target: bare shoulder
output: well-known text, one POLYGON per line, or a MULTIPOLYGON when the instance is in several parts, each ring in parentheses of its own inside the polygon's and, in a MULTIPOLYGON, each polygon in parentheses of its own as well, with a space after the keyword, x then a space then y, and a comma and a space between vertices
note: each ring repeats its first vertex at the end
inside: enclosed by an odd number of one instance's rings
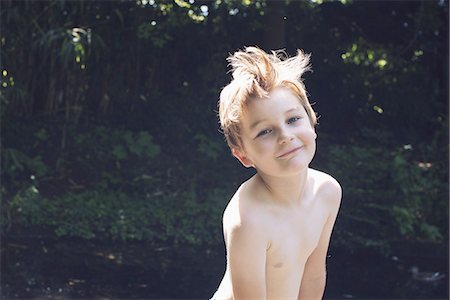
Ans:
POLYGON ((340 204, 342 196, 342 190, 341 186, 337 180, 330 175, 324 172, 312 169, 310 169, 310 176, 312 177, 314 184, 314 190, 316 191, 317 195, 327 203, 327 205, 338 208, 340 204))
POLYGON ((254 198, 256 197, 254 190, 254 182, 250 179, 242 184, 235 193, 229 202, 223 214, 223 224, 225 235, 235 232, 260 230, 260 229, 264 222, 264 211, 257 203, 254 198))

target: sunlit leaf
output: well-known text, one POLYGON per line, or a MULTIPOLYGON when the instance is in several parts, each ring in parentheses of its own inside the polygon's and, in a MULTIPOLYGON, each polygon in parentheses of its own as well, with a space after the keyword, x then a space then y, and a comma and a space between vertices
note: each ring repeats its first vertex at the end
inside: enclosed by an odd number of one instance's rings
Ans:
POLYGON ((373 107, 374 111, 375 111, 380 114, 384 113, 383 112, 383 109, 380 107, 376 105, 374 106, 373 107))
POLYGON ((376 64, 380 69, 384 69, 388 62, 386 61, 388 60, 382 59, 381 59, 377 61, 376 64))

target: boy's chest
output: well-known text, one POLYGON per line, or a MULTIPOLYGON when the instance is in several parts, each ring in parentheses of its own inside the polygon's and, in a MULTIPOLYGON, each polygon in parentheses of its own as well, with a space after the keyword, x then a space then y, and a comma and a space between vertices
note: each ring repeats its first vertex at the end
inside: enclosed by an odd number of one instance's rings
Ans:
POLYGON ((267 263, 276 266, 281 264, 296 265, 304 263, 309 256, 318 244, 324 227, 328 217, 328 213, 324 210, 319 209, 314 211, 296 213, 294 212, 283 217, 278 217, 273 219, 269 228, 270 247, 267 253, 267 263))

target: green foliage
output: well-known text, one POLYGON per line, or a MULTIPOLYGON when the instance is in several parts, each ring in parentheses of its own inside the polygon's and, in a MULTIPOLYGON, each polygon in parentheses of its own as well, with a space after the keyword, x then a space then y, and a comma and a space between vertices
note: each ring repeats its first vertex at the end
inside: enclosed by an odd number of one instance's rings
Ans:
POLYGON ((34 176, 40 177, 45 175, 49 172, 49 168, 42 160, 42 156, 39 155, 32 157, 24 153, 19 150, 11 148, 3 148, 1 155, 2 167, 2 171, 7 173, 13 177, 17 174, 26 172, 34 176))
POLYGON ((306 74, 305 83, 311 100, 320 115, 319 139, 324 136, 327 145, 319 148, 317 166, 336 177, 344 188, 343 206, 336 230, 337 243, 347 248, 372 247, 387 249, 393 241, 412 240, 440 241, 448 237, 448 39, 448 1, 394 1, 381 5, 373 1, 267 1, 231 0, 203 1, 167 0, 111 1, 6 1, 2 2, 0 113, 2 117, 2 226, 43 226, 52 228, 57 234, 90 238, 141 239, 171 242, 212 243, 221 239, 220 214, 230 192, 248 175, 232 158, 222 136, 217 133, 216 104, 218 93, 230 78, 225 59, 232 52, 247 45, 258 45, 267 50, 278 47, 292 54, 299 48, 311 53, 314 72, 306 74), (280 38, 280 47, 269 43, 275 36, 280 38))
POLYGON ((224 140, 213 140, 205 135, 200 133, 199 133, 195 135, 194 140, 198 141, 197 150, 198 152, 206 157, 211 159, 215 161, 225 152, 224 149, 227 145, 222 141, 224 140))
POLYGON ((71 236, 91 239, 146 240, 157 242, 169 242, 177 244, 213 244, 219 242, 221 238, 221 226, 214 221, 221 215, 223 200, 226 196, 224 191, 215 189, 203 195, 199 195, 193 190, 182 192, 158 192, 143 194, 114 192, 97 190, 78 193, 68 193, 63 196, 49 200, 43 197, 34 185, 19 193, 13 198, 10 208, 15 222, 51 228, 57 236, 71 236))
POLYGON ((90 145, 95 145, 95 148, 91 149, 96 156, 95 159, 101 159, 124 160, 134 156, 140 157, 143 159, 152 159, 156 157, 160 154, 160 146, 155 144, 151 135, 147 131, 142 131, 135 133, 128 130, 115 130, 100 126, 87 133, 76 136, 75 142, 77 146, 86 147, 90 145))
POLYGON ((153 136, 146 131, 141 131, 135 132, 128 130, 113 129, 100 126, 92 130, 74 135, 73 146, 68 151, 67 155, 61 163, 61 167, 75 170, 81 177, 74 180, 82 182, 83 185, 93 186, 97 185, 104 189, 113 187, 124 189, 132 189, 136 183, 142 183, 142 180, 148 183, 154 181, 154 177, 148 173, 155 172, 154 162, 156 158, 161 154, 161 147, 153 141, 153 136), (89 174, 88 178, 82 174, 89 174))
POLYGON ((24 224, 28 224, 37 225, 41 224, 48 219, 48 215, 42 211, 42 207, 47 207, 48 201, 40 196, 38 189, 34 186, 30 186, 17 194, 13 198, 10 205, 9 209, 12 210, 12 215, 16 217, 18 221, 24 224))
POLYGON ((384 147, 381 142, 381 146, 337 145, 330 146, 326 151, 326 169, 338 179, 343 187, 344 197, 338 222, 336 236, 336 243, 341 244, 350 249, 358 247, 374 247, 386 251, 394 241, 403 240, 418 240, 432 242, 441 241, 445 235, 440 223, 435 219, 435 215, 440 213, 433 209, 438 205, 446 205, 446 200, 442 198, 439 192, 445 183, 436 179, 434 172, 436 167, 426 163, 414 160, 414 151, 409 144, 400 149, 384 147))
MULTIPOLYGON (((174 162, 172 158, 166 158, 150 133, 144 130, 136 131, 110 128, 103 126, 68 128, 68 146, 60 156, 44 163, 41 154, 31 158, 27 153, 39 153, 58 144, 58 136, 53 134, 46 127, 35 129, 22 125, 22 130, 34 138, 33 147, 25 152, 9 148, 2 150, 3 178, 10 182, 18 181, 13 190, 11 185, 3 191, 6 201, 2 206, 2 229, 20 225, 48 228, 58 236, 71 236, 90 239, 145 240, 157 242, 188 244, 210 244, 219 243, 222 237, 219 220, 228 195, 224 190, 215 188, 206 191, 198 182, 202 175, 185 174, 181 172, 173 175, 171 171, 174 162), (183 176, 190 176, 188 181, 183 176)), ((205 136, 201 142, 207 144, 208 140, 205 136)), ((216 152, 222 148, 217 146, 216 152)))

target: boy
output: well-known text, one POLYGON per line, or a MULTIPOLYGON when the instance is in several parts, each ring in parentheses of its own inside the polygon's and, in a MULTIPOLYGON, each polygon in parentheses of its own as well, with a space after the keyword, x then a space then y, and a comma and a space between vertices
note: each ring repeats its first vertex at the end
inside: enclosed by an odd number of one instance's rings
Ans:
POLYGON ((331 234, 339 209, 341 197, 341 189, 337 181, 325 173, 308 168, 315 153, 317 136, 315 132, 316 116, 307 98, 301 76, 309 67, 309 57, 300 51, 293 58, 283 58, 278 51, 268 54, 256 47, 248 47, 227 58, 233 70, 233 79, 221 92, 219 104, 219 116, 222 129, 233 155, 247 168, 252 167, 258 172, 239 187, 227 206, 223 216, 223 228, 227 254, 227 266, 225 275, 212 299, 322 299, 326 280, 326 256, 331 234))

